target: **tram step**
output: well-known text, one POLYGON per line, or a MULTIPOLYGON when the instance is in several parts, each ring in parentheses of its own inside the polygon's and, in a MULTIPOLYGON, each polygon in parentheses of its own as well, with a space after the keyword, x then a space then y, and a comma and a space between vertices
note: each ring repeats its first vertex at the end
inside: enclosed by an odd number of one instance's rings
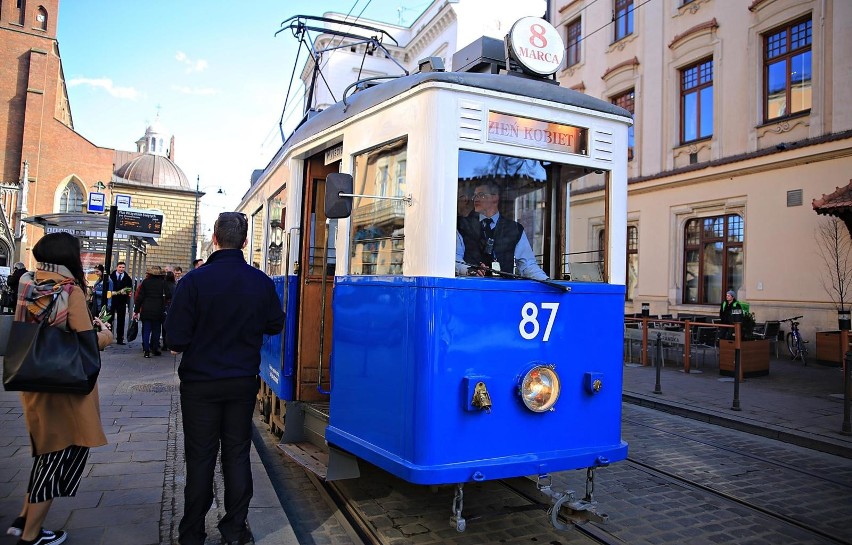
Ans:
POLYGON ((325 481, 330 481, 353 478, 358 478, 360 474, 357 458, 348 453, 332 447, 328 447, 328 451, 324 450, 309 442, 279 444, 278 447, 282 452, 293 460, 325 481))

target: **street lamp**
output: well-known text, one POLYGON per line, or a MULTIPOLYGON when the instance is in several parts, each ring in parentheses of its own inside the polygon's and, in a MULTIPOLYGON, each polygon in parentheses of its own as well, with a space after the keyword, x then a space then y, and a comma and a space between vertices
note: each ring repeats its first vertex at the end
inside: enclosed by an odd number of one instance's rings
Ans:
POLYGON ((204 193, 202 193, 202 189, 207 189, 211 187, 218 187, 217 194, 224 195, 225 193, 221 186, 212 185, 201 188, 199 187, 200 181, 200 174, 196 179, 195 202, 195 206, 193 222, 193 227, 191 253, 190 260, 189 259, 190 266, 197 257, 198 235, 198 230, 199 220, 198 216, 199 212, 199 202, 204 193))

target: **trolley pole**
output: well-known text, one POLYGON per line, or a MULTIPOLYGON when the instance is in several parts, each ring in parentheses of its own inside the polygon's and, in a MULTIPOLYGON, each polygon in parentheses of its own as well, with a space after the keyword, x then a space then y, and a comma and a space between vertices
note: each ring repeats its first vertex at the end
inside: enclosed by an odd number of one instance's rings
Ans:
POLYGON ((852 411, 852 351, 847 351, 845 355, 844 370, 844 417, 841 432, 841 434, 848 435, 852 435, 852 422, 850 419, 850 414, 852 411))
POLYGON ((742 378, 741 359, 741 324, 737 321, 735 324, 735 353, 734 376, 734 396, 731 410, 737 411, 741 411, 739 395, 739 386, 742 378))
POLYGON ((661 385, 661 374, 662 358, 661 337, 661 333, 658 331, 656 341, 656 360, 655 364, 656 370, 656 382, 655 387, 654 394, 662 394, 661 385))

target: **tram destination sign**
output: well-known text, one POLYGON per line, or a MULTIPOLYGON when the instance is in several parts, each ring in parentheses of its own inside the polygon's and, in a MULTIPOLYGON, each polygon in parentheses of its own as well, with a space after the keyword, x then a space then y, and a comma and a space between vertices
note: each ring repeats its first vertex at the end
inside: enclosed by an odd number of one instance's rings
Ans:
POLYGON ((559 33, 552 25, 538 17, 524 17, 515 22, 506 37, 506 44, 510 57, 517 61, 525 72, 535 75, 542 76, 552 75, 557 71, 562 62, 562 55, 565 50, 564 44, 559 33))
POLYGON ((141 236, 158 237, 161 235, 163 219, 163 212, 156 210, 145 210, 129 208, 116 208, 116 220, 115 233, 133 236, 141 236))
POLYGON ((569 125, 564 125, 496 112, 489 112, 487 140, 491 142, 496 142, 550 150, 566 153, 588 155, 588 129, 569 125))

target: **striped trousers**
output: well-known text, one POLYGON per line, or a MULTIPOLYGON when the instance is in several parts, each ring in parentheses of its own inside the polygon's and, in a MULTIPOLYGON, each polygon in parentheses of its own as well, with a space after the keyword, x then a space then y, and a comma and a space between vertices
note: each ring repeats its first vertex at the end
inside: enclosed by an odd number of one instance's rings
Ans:
POLYGON ((72 497, 76 494, 89 453, 89 448, 72 445, 62 450, 43 454, 35 455, 28 485, 28 503, 41 503, 57 497, 72 497))

